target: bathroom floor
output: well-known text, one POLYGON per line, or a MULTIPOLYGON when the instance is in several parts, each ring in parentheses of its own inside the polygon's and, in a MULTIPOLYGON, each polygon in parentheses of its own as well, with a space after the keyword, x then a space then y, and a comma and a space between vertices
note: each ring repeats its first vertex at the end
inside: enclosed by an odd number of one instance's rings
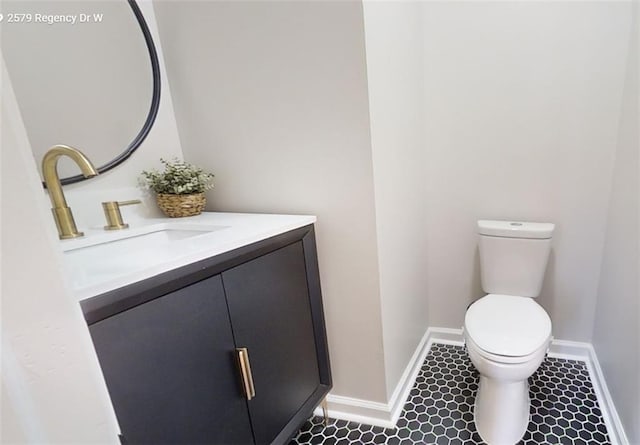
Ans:
MULTIPOLYGON (((433 344, 426 358, 395 429, 390 429, 331 419, 329 426, 324 428, 322 417, 314 417, 307 421, 297 436, 291 441, 290 445, 317 444, 430 444, 446 445, 484 444, 476 431, 473 419, 473 403, 478 381, 477 373, 467 356, 464 346, 433 344)), ((585 362, 547 357, 536 373, 529 379, 532 404, 532 415, 527 431, 520 444, 527 445, 555 444, 572 445, 591 444, 606 445, 610 441, 585 362)))

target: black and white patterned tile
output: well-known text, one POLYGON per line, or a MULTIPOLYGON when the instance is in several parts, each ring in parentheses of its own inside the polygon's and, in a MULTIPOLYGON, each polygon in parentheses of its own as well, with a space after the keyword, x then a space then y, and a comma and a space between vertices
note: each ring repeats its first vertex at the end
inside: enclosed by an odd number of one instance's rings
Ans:
MULTIPOLYGON (((388 429, 339 420, 331 420, 329 426, 325 427, 322 418, 314 417, 307 421, 297 436, 291 441, 290 445, 316 445, 377 444, 398 445, 427 444, 448 445, 483 444, 476 430, 473 420, 473 406, 478 380, 478 375, 462 346, 433 344, 426 358, 395 429, 388 429)), ((586 364, 580 361, 547 357, 539 369, 530 379, 531 412, 530 423, 520 445, 608 445, 610 441, 586 364)))

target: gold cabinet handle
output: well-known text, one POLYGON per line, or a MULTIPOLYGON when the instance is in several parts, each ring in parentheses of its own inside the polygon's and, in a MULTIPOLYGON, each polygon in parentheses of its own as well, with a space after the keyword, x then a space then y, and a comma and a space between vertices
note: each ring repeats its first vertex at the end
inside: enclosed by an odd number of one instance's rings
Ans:
POLYGON ((117 202, 113 201, 107 202, 102 202, 102 205, 106 220, 107 220, 107 225, 103 228, 106 230, 116 230, 125 229, 129 227, 129 225, 123 222, 121 213, 120 212, 120 207, 130 205, 136 204, 140 204, 142 202, 139 200, 129 200, 127 201, 123 201, 117 202))
POLYGON ((248 348, 236 348, 236 351, 242 379, 245 394, 247 401, 252 400, 255 396, 255 390, 249 359, 248 352, 248 348))

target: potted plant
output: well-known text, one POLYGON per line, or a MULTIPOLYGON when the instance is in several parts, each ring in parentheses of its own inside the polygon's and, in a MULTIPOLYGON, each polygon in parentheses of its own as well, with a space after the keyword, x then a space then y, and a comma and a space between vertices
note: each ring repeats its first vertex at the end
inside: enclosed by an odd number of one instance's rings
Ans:
POLYGON ((160 158, 165 170, 161 172, 155 170, 143 171, 140 178, 142 185, 156 193, 157 203, 161 210, 169 217, 181 217, 198 215, 203 211, 206 203, 205 191, 213 188, 212 182, 214 175, 206 172, 203 169, 175 158, 172 162, 160 158))

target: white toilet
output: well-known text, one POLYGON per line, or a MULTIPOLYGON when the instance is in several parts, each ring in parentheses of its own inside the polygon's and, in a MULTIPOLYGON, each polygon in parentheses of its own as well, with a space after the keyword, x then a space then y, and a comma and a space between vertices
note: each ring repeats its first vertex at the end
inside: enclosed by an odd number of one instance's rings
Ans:
POLYGON ((528 379, 542 363, 551 340, 551 321, 545 310, 533 300, 540 292, 548 259, 554 225, 549 223, 536 223, 480 220, 478 224, 482 287, 489 294, 470 305, 465 315, 464 334, 469 356, 480 375, 479 385, 474 408, 474 418, 477 430, 482 439, 489 445, 514 445, 524 436, 529 420, 530 403, 528 379))

